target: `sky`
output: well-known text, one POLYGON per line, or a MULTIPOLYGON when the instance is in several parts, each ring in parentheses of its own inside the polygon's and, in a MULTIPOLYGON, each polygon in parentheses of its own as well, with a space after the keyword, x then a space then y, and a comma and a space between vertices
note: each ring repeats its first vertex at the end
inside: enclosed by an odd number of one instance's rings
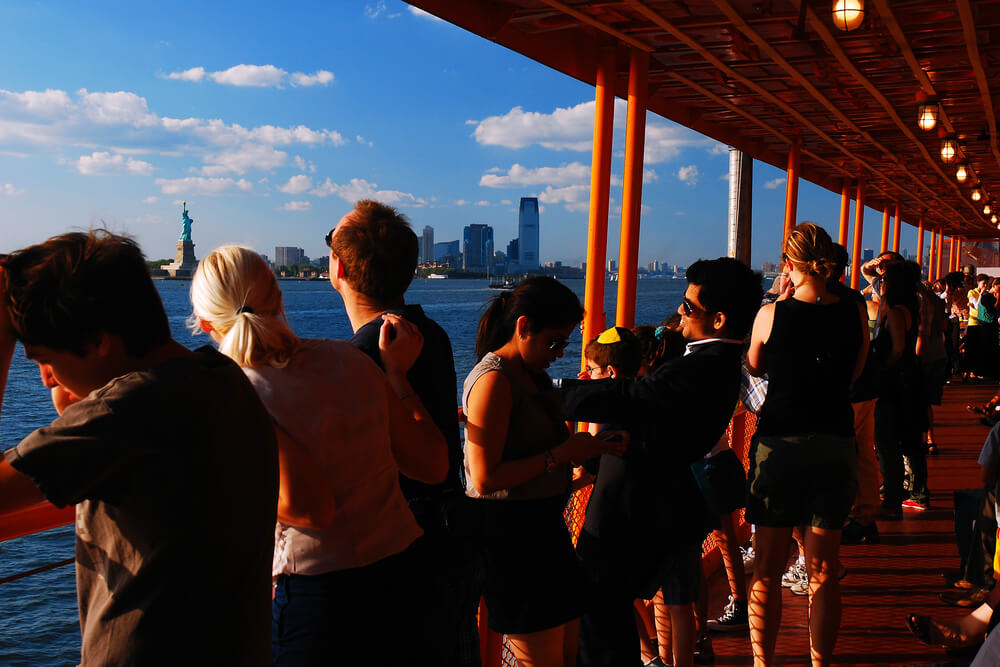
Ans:
MULTIPOLYGON (((173 258, 181 228, 182 201, 189 205, 196 256, 228 242, 250 246, 273 258, 274 246, 298 246, 312 258, 326 254, 323 237, 357 199, 371 198, 390 203, 409 216, 418 234, 430 224, 437 242, 460 239, 467 223, 492 224, 499 251, 516 235, 518 198, 540 198, 540 259, 576 265, 586 257, 594 88, 396 0, 278 3, 0 2, 0 249, 3 253, 63 232, 101 226, 135 236, 150 259, 173 258)), ((728 147, 651 113, 647 120, 639 260, 685 265, 697 259, 727 254, 728 147)), ((754 162, 752 264, 778 259, 785 197, 784 171, 754 162)), ((626 102, 617 100, 607 258, 617 259, 626 102)), ((841 197, 804 181, 799 188, 798 219, 819 222, 836 238, 841 197)), ((865 218, 864 247, 879 247, 882 213, 868 209, 865 218)), ((917 230, 904 224, 901 247, 915 249, 917 230)))

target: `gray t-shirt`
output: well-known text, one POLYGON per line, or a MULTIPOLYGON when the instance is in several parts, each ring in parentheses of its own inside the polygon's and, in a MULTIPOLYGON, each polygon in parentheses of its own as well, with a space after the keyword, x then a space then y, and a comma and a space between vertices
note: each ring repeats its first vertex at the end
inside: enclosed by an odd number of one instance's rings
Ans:
POLYGON ((270 665, 270 572, 278 483, 276 440, 269 416, 241 369, 211 348, 202 346, 193 357, 176 358, 152 369, 122 375, 69 408, 49 426, 37 430, 4 454, 13 467, 33 479, 47 499, 59 506, 76 504, 76 574, 82 636, 82 665, 270 665))

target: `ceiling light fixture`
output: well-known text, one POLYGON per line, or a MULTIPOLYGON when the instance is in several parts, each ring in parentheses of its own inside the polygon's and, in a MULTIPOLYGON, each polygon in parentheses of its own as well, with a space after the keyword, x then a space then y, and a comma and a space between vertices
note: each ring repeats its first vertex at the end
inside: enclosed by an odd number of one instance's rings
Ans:
POLYGON ((940 144, 940 157, 945 164, 950 164, 954 162, 958 159, 958 153, 959 147, 957 139, 953 135, 949 135, 941 139, 940 144))
POLYGON ((940 108, 936 99, 932 98, 927 98, 917 103, 918 126, 923 130, 928 131, 932 130, 936 127, 939 116, 940 108))
POLYGON ((959 163, 956 168, 956 172, 955 174, 956 178, 959 183, 964 183, 968 180, 969 176, 969 170, 967 164, 963 163, 959 163))
POLYGON ((833 21, 836 27, 845 32, 854 30, 861 26, 864 20, 865 14, 864 0, 834 0, 833 7, 833 21))

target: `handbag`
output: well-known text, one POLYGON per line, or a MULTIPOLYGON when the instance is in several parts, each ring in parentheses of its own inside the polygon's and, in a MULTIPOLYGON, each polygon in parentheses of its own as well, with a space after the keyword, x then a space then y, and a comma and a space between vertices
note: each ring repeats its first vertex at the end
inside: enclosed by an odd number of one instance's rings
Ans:
POLYGON ((700 490, 712 513, 716 515, 727 514, 746 506, 746 472, 740 460, 732 449, 724 449, 713 456, 695 461, 690 467, 700 490))

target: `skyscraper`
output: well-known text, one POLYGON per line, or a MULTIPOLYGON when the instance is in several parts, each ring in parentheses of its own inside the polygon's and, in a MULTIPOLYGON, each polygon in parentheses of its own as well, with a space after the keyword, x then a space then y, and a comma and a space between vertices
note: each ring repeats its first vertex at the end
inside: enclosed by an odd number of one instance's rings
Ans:
POLYGON ((294 265, 308 263, 309 259, 306 257, 302 248, 292 247, 275 247, 275 267, 290 267, 294 265))
POLYGON ((420 258, 420 263, 429 263, 434 261, 434 229, 430 226, 425 226, 423 230, 420 258))
POLYGON ((476 271, 485 272, 492 263, 494 243, 493 229, 490 225, 478 224, 473 224, 464 227, 463 262, 463 269, 470 271, 476 271))
POLYGON ((520 201, 518 225, 518 260, 521 270, 526 271, 536 270, 539 266, 539 216, 538 199, 523 197, 520 201))

